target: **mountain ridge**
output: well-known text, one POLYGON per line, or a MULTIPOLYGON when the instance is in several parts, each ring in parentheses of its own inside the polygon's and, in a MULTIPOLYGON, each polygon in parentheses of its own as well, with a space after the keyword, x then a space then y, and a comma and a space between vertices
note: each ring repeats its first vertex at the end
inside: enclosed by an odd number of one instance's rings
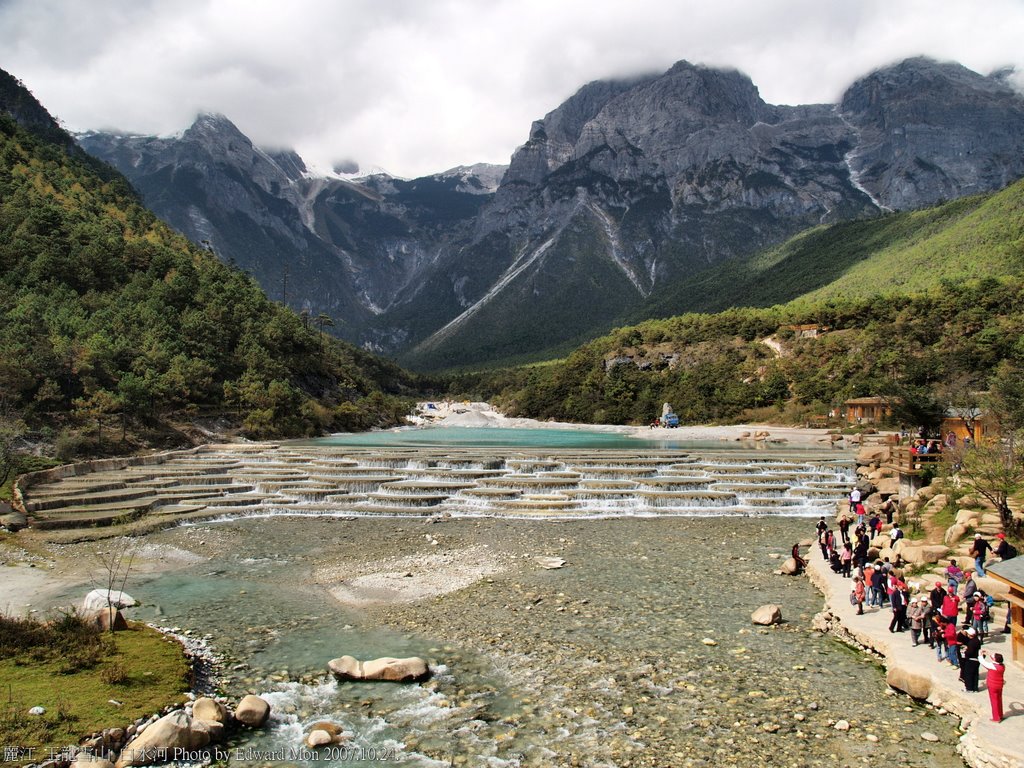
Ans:
POLYGON ((835 104, 791 106, 766 104, 751 79, 740 72, 679 62, 664 73, 587 84, 532 126, 497 186, 473 172, 459 181, 449 172, 412 180, 376 175, 356 180, 291 178, 280 168, 276 187, 258 173, 250 173, 252 188, 244 192, 246 171, 227 148, 209 152, 203 173, 229 178, 222 183, 204 180, 220 198, 204 197, 187 184, 166 199, 167 181, 191 171, 164 155, 160 169, 128 165, 113 139, 82 139, 86 149, 113 161, 165 217, 196 240, 208 239, 220 255, 243 263, 272 293, 288 269, 292 290, 288 303, 335 316, 338 335, 421 368, 468 364, 526 353, 603 332, 624 315, 672 312, 671 297, 710 264, 751 255, 814 225, 918 207, 1003 186, 1024 174, 1024 98, 1007 84, 1005 73, 985 77, 956 64, 917 58, 879 69, 854 82, 835 104), (229 190, 244 191, 232 204, 229 190))

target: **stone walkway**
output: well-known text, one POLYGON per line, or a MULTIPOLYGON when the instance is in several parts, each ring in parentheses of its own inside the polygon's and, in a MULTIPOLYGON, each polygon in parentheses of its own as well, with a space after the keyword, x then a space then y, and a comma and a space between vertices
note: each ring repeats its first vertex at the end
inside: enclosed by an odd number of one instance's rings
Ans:
POLYGON ((937 662, 934 651, 925 644, 913 648, 909 632, 892 634, 887 630, 892 616, 890 609, 865 609, 865 615, 858 616, 848 600, 853 581, 832 572, 814 546, 808 555, 809 562, 808 577, 824 593, 827 609, 858 643, 883 655, 890 682, 898 676, 912 681, 930 692, 927 696, 928 702, 961 716, 966 732, 961 738, 959 750, 968 764, 980 768, 1024 768, 1024 667, 1010 660, 1008 637, 1001 633, 1002 622, 992 621, 993 633, 984 647, 990 653, 1001 652, 1007 664, 1003 701, 1004 720, 999 724, 991 722, 991 711, 988 694, 984 687, 984 668, 980 693, 967 693, 958 678, 958 671, 946 663, 937 662))

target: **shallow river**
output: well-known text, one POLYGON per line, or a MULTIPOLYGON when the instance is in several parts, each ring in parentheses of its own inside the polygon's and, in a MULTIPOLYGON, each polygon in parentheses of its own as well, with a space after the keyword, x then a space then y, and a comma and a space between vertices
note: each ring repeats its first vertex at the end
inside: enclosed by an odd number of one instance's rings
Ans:
POLYGON ((794 542, 812 536, 814 519, 776 515, 761 517, 633 517, 554 521, 483 518, 267 517, 185 526, 150 536, 153 544, 201 554, 202 563, 136 582, 132 592, 146 604, 133 615, 207 635, 225 657, 230 692, 261 692, 275 708, 271 728, 230 746, 231 762, 308 765, 501 766, 875 765, 962 766, 955 752, 956 721, 888 691, 877 663, 809 629, 822 597, 806 580, 773 575, 794 542), (396 570, 411 583, 458 572, 468 562, 485 574, 462 589, 412 602, 344 605, 328 592, 370 572, 396 570), (436 673, 425 685, 338 684, 326 674, 326 661, 344 654, 362 657, 421 655, 436 673), (304 730, 318 720, 333 720, 354 736, 347 752, 301 753, 304 730), (785 623, 769 629, 752 626, 750 613, 765 602, 782 605, 785 623), (537 564, 535 556, 563 557, 566 567, 550 571, 537 564), (940 737, 935 744, 920 739, 927 730, 940 737), (839 719, 850 721, 849 732, 833 728, 839 719))

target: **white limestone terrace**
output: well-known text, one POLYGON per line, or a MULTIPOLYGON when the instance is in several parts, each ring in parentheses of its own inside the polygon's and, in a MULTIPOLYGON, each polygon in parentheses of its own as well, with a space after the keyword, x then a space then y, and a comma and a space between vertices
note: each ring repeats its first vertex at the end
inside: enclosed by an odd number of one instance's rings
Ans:
POLYGON ((679 515, 814 515, 827 513, 848 490, 854 478, 853 463, 846 457, 813 452, 776 454, 762 451, 594 450, 495 448, 362 448, 269 443, 212 446, 136 459, 109 460, 69 466, 25 476, 18 483, 20 502, 32 526, 42 529, 70 529, 122 524, 145 518, 150 522, 171 524, 182 520, 276 515, 343 516, 502 516, 536 518, 679 515))

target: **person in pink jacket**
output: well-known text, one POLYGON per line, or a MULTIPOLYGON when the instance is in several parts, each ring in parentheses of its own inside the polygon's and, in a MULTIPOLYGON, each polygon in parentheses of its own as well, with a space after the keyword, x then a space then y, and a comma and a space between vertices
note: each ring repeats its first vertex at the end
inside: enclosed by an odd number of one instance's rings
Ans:
POLYGON ((992 712, 992 721, 1001 722, 1003 715, 1002 695, 1004 682, 1005 667, 1002 655, 998 653, 993 654, 990 660, 985 651, 981 651, 979 662, 987 671, 986 680, 986 687, 989 693, 992 712))

